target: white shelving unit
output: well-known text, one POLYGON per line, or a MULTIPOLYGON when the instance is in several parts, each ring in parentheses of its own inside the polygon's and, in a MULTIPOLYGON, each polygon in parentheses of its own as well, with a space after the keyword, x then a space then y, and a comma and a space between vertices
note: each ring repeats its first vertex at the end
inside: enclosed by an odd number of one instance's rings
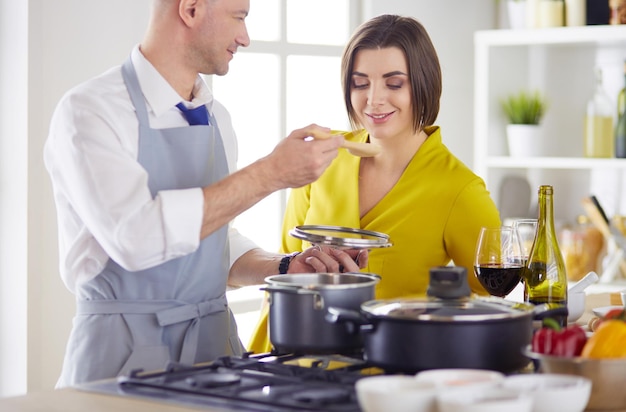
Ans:
POLYGON ((572 221, 583 212, 579 199, 590 194, 596 194, 609 212, 615 212, 618 207, 626 207, 621 200, 623 175, 626 170, 626 159, 592 159, 583 157, 583 127, 586 104, 594 92, 594 67, 602 67, 605 89, 616 105, 617 95, 624 84, 624 62, 626 58, 626 26, 586 26, 520 30, 496 30, 480 31, 475 34, 474 127, 474 171, 484 178, 496 202, 500 203, 499 185, 506 175, 524 176, 529 180, 533 193, 540 184, 552 184, 555 188, 555 214, 563 220, 572 221), (546 157, 526 158, 509 158, 505 132, 505 119, 499 104, 500 99, 521 89, 539 90, 548 97, 549 106, 542 124, 546 142, 546 157))

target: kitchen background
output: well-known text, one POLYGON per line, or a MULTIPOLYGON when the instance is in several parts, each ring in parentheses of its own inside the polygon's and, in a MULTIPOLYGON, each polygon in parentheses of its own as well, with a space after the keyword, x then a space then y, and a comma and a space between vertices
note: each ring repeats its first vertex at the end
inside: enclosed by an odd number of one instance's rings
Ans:
MULTIPOLYGON (((459 158, 486 178, 495 200, 501 202, 499 184, 506 175, 528 177, 534 193, 539 182, 555 184, 558 217, 569 221, 582 212, 579 199, 593 189, 611 215, 620 210, 622 172, 626 164, 615 159, 592 162, 565 161, 563 157, 582 157, 582 125, 586 103, 594 92, 593 66, 602 65, 606 91, 614 104, 624 81, 622 65, 626 55, 626 33, 621 29, 600 34, 600 43, 583 30, 572 32, 577 41, 565 36, 512 36, 487 33, 478 64, 482 71, 475 74, 474 32, 508 26, 503 0, 324 0, 300 3, 301 15, 287 7, 287 0, 251 0, 250 31, 254 44, 236 56, 226 78, 209 79, 218 98, 230 109, 240 141, 240 165, 266 154, 290 129, 314 122, 338 128, 346 127, 338 79, 341 46, 358 23, 383 12, 415 16, 427 28, 437 49, 443 70, 444 87, 438 124, 442 127, 444 141, 459 158), (540 87, 549 94, 550 106, 545 121, 549 137, 548 156, 559 156, 531 165, 505 161, 504 119, 496 107, 499 95, 527 86, 540 87), (290 30, 288 21, 304 29, 289 38, 296 46, 279 37, 290 30), (543 48, 545 41, 555 43, 543 48)), ((50 184, 41 156, 53 110, 65 90, 123 61, 133 46, 140 41, 147 23, 150 0, 28 0, 22 1, 0 0, 0 245, 0 397, 54 387, 59 372, 74 310, 74 298, 64 287, 58 274, 56 219, 50 184)), ((284 192, 269 198, 237 220, 241 230, 267 249, 276 249, 284 192)), ((250 310, 250 305, 240 304, 240 311, 250 310)))

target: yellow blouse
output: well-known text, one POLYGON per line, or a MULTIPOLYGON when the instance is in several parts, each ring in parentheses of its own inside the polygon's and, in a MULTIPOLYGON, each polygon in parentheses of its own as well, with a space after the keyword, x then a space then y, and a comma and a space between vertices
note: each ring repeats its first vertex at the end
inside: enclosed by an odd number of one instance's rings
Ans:
MULTIPOLYGON (((341 149, 338 157, 316 182, 291 191, 283 224, 282 252, 300 251, 307 247, 301 240, 289 236, 288 231, 297 225, 312 224, 345 226, 387 233, 394 245, 390 248, 374 249, 370 251, 368 266, 362 271, 379 275, 381 279, 376 288, 376 299, 382 299, 424 294, 428 285, 430 268, 453 263, 467 268, 470 287, 474 292, 486 294, 473 272, 473 261, 476 241, 481 227, 501 225, 499 213, 483 181, 449 151, 442 142, 439 126, 424 129, 429 136, 416 153, 398 181, 379 203, 360 220, 358 198, 359 158, 341 149)), ((257 353, 269 351, 266 319, 262 319, 253 337, 249 349, 257 353)), ((363 142, 367 141, 367 132, 363 130, 356 132, 344 132, 346 139, 363 142)))

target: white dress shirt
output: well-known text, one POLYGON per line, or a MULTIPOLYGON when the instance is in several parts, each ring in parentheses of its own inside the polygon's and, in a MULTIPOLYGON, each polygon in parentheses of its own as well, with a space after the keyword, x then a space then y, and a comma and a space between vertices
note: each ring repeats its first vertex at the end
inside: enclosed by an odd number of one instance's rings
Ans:
MULTIPOLYGON (((44 160, 52 180, 59 227, 60 272, 65 285, 74 293, 77 284, 88 281, 100 273, 110 257, 127 270, 143 270, 195 251, 198 247, 203 214, 203 194, 201 188, 159 191, 153 199, 147 185, 148 175, 138 162, 138 121, 121 73, 121 66, 117 66, 99 76, 73 88, 62 97, 52 117, 49 136, 44 149, 44 160)), ((151 127, 156 129, 186 126, 187 121, 175 105, 183 100, 136 47, 132 50, 131 57, 146 103, 151 127)), ((237 144, 229 113, 214 97, 199 75, 193 90, 193 101, 183 103, 191 108, 206 104, 215 117, 223 140, 230 173, 236 169, 237 144)), ((248 250, 258 246, 232 228, 229 232, 231 263, 248 250)))

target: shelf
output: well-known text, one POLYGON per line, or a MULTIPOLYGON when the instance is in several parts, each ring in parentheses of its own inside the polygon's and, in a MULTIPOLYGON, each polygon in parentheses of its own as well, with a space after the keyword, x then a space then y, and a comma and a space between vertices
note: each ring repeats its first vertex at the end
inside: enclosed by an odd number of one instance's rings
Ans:
POLYGON ((594 169, 626 169, 626 159, 582 158, 550 157, 531 157, 527 158, 523 157, 495 156, 486 158, 486 165, 491 168, 499 168, 510 169, 514 168, 521 169, 575 169, 579 170, 594 169))
POLYGON ((555 205, 555 213, 564 221, 573 221, 580 212, 579 199, 592 192, 605 199, 605 203, 614 207, 607 212, 618 213, 620 208, 626 209, 626 196, 622 199, 623 185, 626 185, 626 159, 583 158, 583 124, 587 101, 594 92, 593 73, 596 66, 602 67, 605 87, 611 96, 616 96, 623 84, 623 73, 626 56, 626 25, 599 25, 595 26, 566 27, 518 30, 493 30, 479 31, 474 34, 474 171, 483 178, 499 208, 503 203, 502 184, 509 175, 524 177, 532 187, 549 182, 555 186, 560 199, 555 205), (506 121, 498 105, 500 98, 521 89, 540 89, 549 99, 550 107, 543 121, 543 133, 550 138, 547 150, 552 156, 523 158, 507 156, 506 121))
POLYGON ((597 44, 618 44, 626 42, 626 25, 599 25, 595 26, 565 27, 517 30, 490 30, 480 31, 475 34, 475 43, 490 46, 513 46, 536 45, 561 45, 586 43, 597 44))

